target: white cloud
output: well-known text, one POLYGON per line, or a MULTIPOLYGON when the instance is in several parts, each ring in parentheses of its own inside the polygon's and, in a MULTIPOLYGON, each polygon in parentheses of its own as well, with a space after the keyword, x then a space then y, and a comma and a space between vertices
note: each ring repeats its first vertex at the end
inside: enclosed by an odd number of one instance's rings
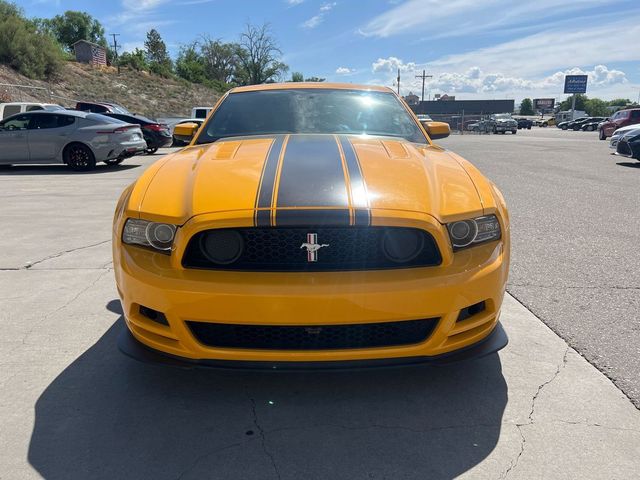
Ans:
POLYGON ((628 81, 625 72, 599 64, 590 69, 586 69, 575 67, 539 77, 524 78, 510 73, 514 70, 508 68, 498 71, 487 71, 476 65, 459 72, 444 69, 414 62, 406 62, 396 57, 378 58, 372 65, 372 72, 386 74, 387 78, 381 84, 392 85, 395 80, 397 69, 401 69, 401 89, 405 94, 410 90, 416 91, 421 88, 422 80, 415 77, 419 70, 425 69, 433 77, 426 80, 425 84, 428 91, 452 94, 464 93, 471 97, 506 96, 522 98, 536 93, 554 96, 561 93, 565 74, 585 74, 589 76, 588 91, 626 85, 628 81))
POLYGON ((466 36, 470 33, 475 33, 524 24, 523 19, 535 18, 539 26, 542 19, 552 19, 564 14, 586 10, 601 5, 611 4, 609 0, 583 0, 579 2, 559 2, 555 0, 540 0, 524 2, 515 2, 511 0, 451 0, 444 2, 437 0, 410 0, 393 7, 376 17, 359 29, 364 36, 387 37, 402 34, 413 34, 418 33, 428 38, 466 36))
POLYGON ((461 72, 473 64, 485 71, 516 71, 525 78, 538 75, 542 73, 565 68, 569 65, 585 66, 618 62, 640 61, 640 51, 637 47, 637 40, 640 36, 640 23, 635 16, 624 20, 597 25, 587 29, 577 26, 572 29, 549 30, 500 44, 463 53, 450 55, 428 63, 443 70, 461 72), (592 39, 606 39, 615 37, 615 42, 596 41, 592 39))
POLYGON ((416 70, 416 63, 412 62, 406 63, 396 57, 392 56, 387 58, 378 58, 372 65, 372 70, 374 73, 383 72, 395 72, 399 69, 402 71, 412 70, 416 70))
POLYGON ((289 5, 291 6, 295 6, 303 3, 305 1, 303 0, 286 0, 289 5))
POLYGON ((333 9, 337 4, 337 2, 329 2, 331 3, 326 3, 320 6, 320 12, 327 12, 333 9))
POLYGON ((301 24, 305 28, 313 29, 322 23, 323 19, 323 15, 319 14, 310 18, 301 24))
POLYGON ((335 72, 336 74, 341 75, 346 75, 351 74, 357 72, 355 71, 357 70, 346 67, 338 67, 335 72))
POLYGON ((311 29, 315 28, 319 25, 324 21, 325 17, 337 4, 337 2, 329 2, 321 5, 319 9, 319 13, 310 18, 300 25, 304 28, 311 29))

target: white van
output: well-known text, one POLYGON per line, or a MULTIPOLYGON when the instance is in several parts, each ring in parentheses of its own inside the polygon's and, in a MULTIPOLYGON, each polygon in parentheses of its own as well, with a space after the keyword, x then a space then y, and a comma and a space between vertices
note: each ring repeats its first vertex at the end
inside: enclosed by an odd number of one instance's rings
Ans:
POLYGON ((191 117, 195 119, 206 119, 206 118, 209 113, 213 108, 211 107, 194 107, 193 109, 192 107, 192 112, 191 117))
POLYGON ((14 102, 10 103, 0 103, 0 121, 10 116, 21 113, 37 110, 59 110, 64 108, 59 105, 33 102, 14 102))

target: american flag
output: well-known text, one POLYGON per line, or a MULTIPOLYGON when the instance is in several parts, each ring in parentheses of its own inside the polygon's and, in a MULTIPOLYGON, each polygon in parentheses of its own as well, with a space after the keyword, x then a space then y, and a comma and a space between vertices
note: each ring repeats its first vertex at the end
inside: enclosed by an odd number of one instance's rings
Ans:
POLYGON ((92 46, 92 63, 96 65, 105 65, 105 67, 107 63, 106 60, 106 56, 105 49, 101 47, 97 46, 92 46))

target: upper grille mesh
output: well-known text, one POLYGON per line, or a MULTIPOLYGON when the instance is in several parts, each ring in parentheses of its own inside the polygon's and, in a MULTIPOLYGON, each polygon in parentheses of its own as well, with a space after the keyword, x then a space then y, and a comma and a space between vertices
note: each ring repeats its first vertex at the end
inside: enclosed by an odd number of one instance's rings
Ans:
POLYGON ((209 260, 201 250, 200 237, 209 231, 200 232, 192 237, 186 249, 182 262, 185 268, 195 268, 258 271, 338 271, 405 268, 439 265, 441 261, 440 253, 432 236, 424 230, 401 227, 380 227, 374 226, 362 227, 351 226, 347 227, 261 227, 233 229, 241 234, 244 244, 243 252, 236 261, 227 265, 217 264, 209 260), (383 247, 383 238, 387 231, 412 230, 422 237, 423 246, 420 252, 412 259, 406 262, 395 262, 386 256, 383 247), (300 246, 306 242, 308 233, 317 233, 317 243, 330 245, 317 251, 317 261, 313 262, 308 261, 307 251, 300 246))

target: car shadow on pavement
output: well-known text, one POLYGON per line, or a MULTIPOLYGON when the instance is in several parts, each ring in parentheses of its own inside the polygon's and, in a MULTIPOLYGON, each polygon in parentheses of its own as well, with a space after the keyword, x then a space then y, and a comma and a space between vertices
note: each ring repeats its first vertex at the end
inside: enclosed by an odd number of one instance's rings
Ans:
POLYGON ((616 164, 620 166, 628 167, 633 168, 640 168, 640 161, 635 161, 637 162, 617 162, 616 164))
MULTIPOLYGON (((29 463, 46 479, 237 479, 305 479, 454 478, 482 462, 496 446, 507 401, 507 389, 498 355, 446 367, 422 367, 330 372, 267 372, 159 367, 135 362, 117 351, 117 337, 125 326, 122 317, 90 348, 65 369, 40 395, 35 408, 35 422, 28 454, 29 463)), ((106 307, 121 314, 119 301, 113 301, 106 307)))
POLYGON ((115 166, 110 166, 103 164, 99 164, 92 170, 84 172, 78 172, 71 170, 68 166, 60 164, 61 165, 21 165, 3 166, 0 169, 0 176, 17 175, 84 175, 110 173, 141 167, 141 164, 122 164, 115 166))

